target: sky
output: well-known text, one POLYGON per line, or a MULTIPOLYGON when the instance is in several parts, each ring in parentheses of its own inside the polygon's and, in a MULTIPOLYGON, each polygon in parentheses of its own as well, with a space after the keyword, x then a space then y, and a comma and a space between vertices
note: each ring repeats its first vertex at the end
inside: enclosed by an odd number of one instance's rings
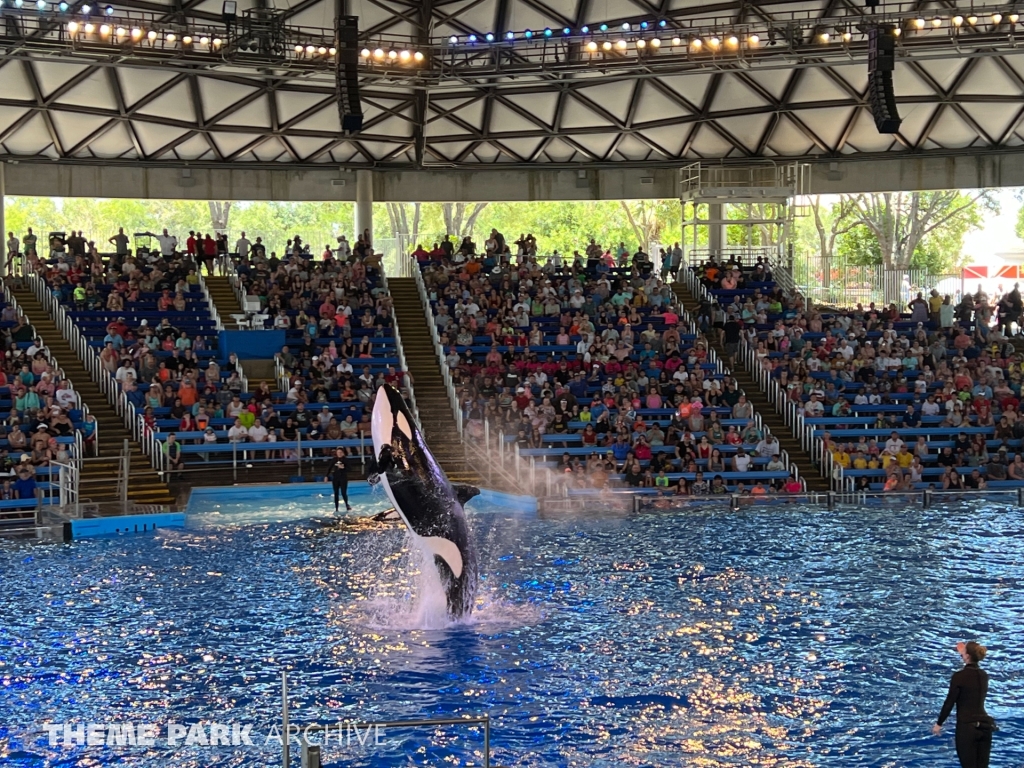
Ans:
POLYGON ((963 251, 968 257, 966 265, 987 265, 994 266, 1006 263, 996 255, 1000 253, 1016 252, 1020 253, 1020 258, 1024 259, 1024 243, 1016 235, 1014 231, 1020 205, 1015 198, 1016 188, 1001 188, 997 192, 1001 210, 999 215, 988 214, 983 227, 966 235, 963 251))

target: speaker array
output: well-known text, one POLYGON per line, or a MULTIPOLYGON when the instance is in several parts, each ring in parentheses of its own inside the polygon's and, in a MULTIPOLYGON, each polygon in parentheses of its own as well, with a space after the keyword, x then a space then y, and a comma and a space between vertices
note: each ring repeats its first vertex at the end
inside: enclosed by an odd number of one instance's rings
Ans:
POLYGON ((338 53, 336 59, 336 84, 338 107, 343 134, 355 134, 362 130, 363 114, 361 109, 358 72, 359 53, 358 38, 358 18, 354 16, 341 16, 336 19, 336 34, 338 42, 338 53))
POLYGON ((876 127, 879 133, 890 134, 898 132, 901 122, 896 103, 893 85, 893 72, 895 68, 895 41, 894 28, 886 25, 870 27, 868 36, 869 48, 869 100, 876 127))

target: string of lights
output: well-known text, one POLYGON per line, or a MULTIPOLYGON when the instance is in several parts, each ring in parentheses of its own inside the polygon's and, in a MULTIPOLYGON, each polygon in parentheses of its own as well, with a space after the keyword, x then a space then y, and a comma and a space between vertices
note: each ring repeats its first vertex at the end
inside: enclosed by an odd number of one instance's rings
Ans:
MULTIPOLYGON (((925 14, 907 4, 906 9, 876 13, 858 7, 842 15, 824 18, 808 13, 776 14, 771 22, 736 24, 723 17, 647 18, 572 27, 515 30, 436 37, 425 45, 415 45, 411 38, 375 36, 361 39, 360 66, 370 70, 386 71, 430 67, 449 72, 456 68, 485 69, 502 57, 521 65, 616 63, 625 61, 682 58, 688 61, 725 58, 764 57, 774 53, 863 48, 870 28, 884 26, 891 29, 901 46, 920 44, 997 44, 1015 47, 1021 16, 1012 4, 925 14)), ((187 23, 170 23, 153 14, 119 10, 110 5, 83 5, 73 10, 65 0, 0 0, 0 14, 18 17, 14 36, 9 25, 0 25, 0 40, 32 47, 70 47, 74 52, 97 53, 118 51, 143 55, 171 55, 186 59, 208 57, 230 60, 273 61, 317 66, 331 64, 339 52, 333 29, 281 25, 272 45, 227 10, 222 23, 193 20, 187 23)))
POLYGON ((859 37, 866 38, 868 29, 875 26, 892 26, 894 35, 930 35, 938 32, 954 38, 977 32, 1017 34, 1021 14, 1012 6, 999 6, 926 16, 915 10, 877 14, 855 13, 825 18, 795 14, 788 18, 778 15, 771 23, 735 24, 732 20, 713 18, 697 18, 682 22, 664 19, 602 24, 572 28, 508 31, 499 36, 493 33, 448 36, 445 40, 447 54, 470 52, 484 48, 514 46, 521 49, 558 42, 575 44, 588 53, 632 50, 648 54, 659 50, 685 48, 698 51, 734 50, 767 46, 848 43, 859 37))

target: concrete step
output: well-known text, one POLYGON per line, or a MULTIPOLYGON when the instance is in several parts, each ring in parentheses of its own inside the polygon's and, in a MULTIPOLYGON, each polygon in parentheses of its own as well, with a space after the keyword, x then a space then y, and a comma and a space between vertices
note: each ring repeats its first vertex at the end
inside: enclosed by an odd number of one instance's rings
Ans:
MULTIPOLYGON (((743 368, 739 368, 731 373, 766 426, 777 439, 782 449, 786 451, 791 461, 797 465, 801 476, 805 481, 809 491, 827 491, 831 488, 829 480, 821 476, 810 455, 803 448, 800 442, 796 439, 780 414, 776 412, 774 405, 761 390, 751 374, 743 368)), ((675 283, 673 289, 682 306, 692 313, 699 307, 699 302, 689 292, 683 283, 675 283)), ((724 349, 709 340, 721 359, 725 359, 724 349)))
POLYGON ((117 414, 68 343, 63 338, 56 325, 32 293, 25 288, 12 291, 38 335, 60 362, 65 374, 98 422, 103 460, 84 464, 80 482, 82 496, 96 501, 116 498, 117 489, 114 480, 119 467, 118 457, 124 440, 128 439, 131 450, 128 497, 131 501, 171 505, 175 501, 169 489, 156 472, 117 414))

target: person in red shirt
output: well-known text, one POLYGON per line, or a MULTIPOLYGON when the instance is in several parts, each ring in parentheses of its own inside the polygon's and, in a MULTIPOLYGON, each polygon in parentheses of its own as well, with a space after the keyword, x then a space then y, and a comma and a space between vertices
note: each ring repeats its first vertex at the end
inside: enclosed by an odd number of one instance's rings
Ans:
POLYGON ((194 231, 189 231, 189 237, 186 242, 186 246, 188 255, 195 257, 197 254, 197 242, 194 231))
POLYGON ((640 461, 650 460, 652 456, 651 446, 650 448, 645 437, 641 435, 638 439, 633 449, 634 455, 640 461))
POLYGON ((202 242, 203 256, 203 260, 207 268, 208 274, 212 275, 214 262, 217 254, 217 246, 215 241, 210 234, 207 234, 202 242))
MULTIPOLYGON (((419 262, 424 262, 429 260, 432 254, 424 249, 422 245, 418 243, 417 249, 411 255, 419 262)), ((437 249, 438 251, 441 249, 437 249)))

